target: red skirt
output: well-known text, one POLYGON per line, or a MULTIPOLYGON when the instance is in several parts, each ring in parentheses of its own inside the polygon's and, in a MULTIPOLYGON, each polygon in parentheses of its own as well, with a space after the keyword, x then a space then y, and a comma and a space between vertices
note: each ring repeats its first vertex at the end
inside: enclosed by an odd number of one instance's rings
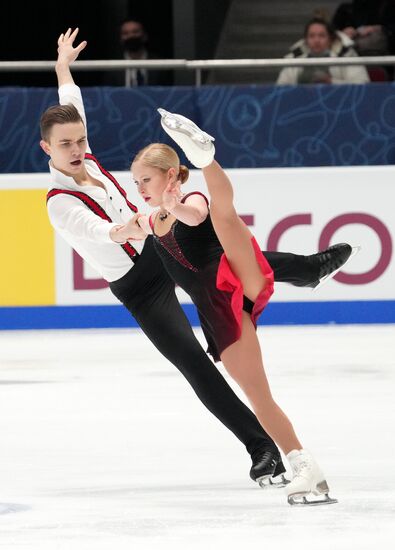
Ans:
MULTIPOLYGON (((200 289, 196 293, 190 293, 197 308, 202 328, 208 343, 208 351, 213 357, 215 361, 219 361, 221 353, 240 338, 242 330, 242 315, 244 300, 243 286, 241 282, 232 271, 225 254, 222 254, 216 272, 216 282, 212 278, 213 274, 212 270, 205 271, 205 285, 199 285, 200 289)), ((251 320, 256 328, 258 319, 274 291, 274 278, 272 268, 262 253, 256 240, 252 237, 252 243, 257 261, 266 280, 266 284, 253 305, 251 313, 251 320)))

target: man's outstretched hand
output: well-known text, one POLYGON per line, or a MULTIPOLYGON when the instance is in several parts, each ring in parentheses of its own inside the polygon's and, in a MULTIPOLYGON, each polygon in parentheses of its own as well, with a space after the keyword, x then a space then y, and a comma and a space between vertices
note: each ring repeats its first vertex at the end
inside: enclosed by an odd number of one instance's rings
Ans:
POLYGON ((64 63, 68 65, 72 63, 76 60, 80 53, 87 45, 87 41, 82 41, 78 46, 74 47, 73 45, 74 41, 80 29, 76 28, 73 32, 70 27, 65 33, 60 35, 58 41, 58 63, 64 63))

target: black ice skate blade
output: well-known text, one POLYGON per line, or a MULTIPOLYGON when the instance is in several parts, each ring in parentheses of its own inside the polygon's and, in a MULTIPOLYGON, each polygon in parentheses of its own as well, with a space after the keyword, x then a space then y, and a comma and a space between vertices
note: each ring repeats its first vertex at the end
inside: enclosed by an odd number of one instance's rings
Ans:
POLYGON ((338 503, 338 500, 330 497, 326 493, 323 499, 313 500, 308 500, 305 495, 296 494, 294 495, 288 495, 288 503, 293 506, 315 506, 333 504, 338 503))
POLYGON ((271 476, 263 476, 259 478, 256 480, 261 488, 263 489, 274 488, 282 488, 286 486, 286 485, 291 482, 282 474, 282 475, 278 476, 277 475, 278 479, 271 476))

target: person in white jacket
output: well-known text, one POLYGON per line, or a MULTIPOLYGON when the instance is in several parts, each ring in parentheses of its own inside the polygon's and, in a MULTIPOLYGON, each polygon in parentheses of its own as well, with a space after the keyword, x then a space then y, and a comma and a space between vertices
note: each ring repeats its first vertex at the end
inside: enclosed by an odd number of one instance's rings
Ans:
MULTIPOLYGON (((285 57, 292 59, 301 58, 344 57, 358 57, 357 53, 353 46, 353 41, 345 34, 339 31, 335 31, 328 22, 320 18, 313 18, 305 26, 304 38, 295 43, 285 57)), ((277 85, 290 85, 316 83, 327 84, 360 84, 369 82, 369 76, 366 69, 363 65, 340 65, 327 67, 312 66, 304 67, 286 67, 282 69, 277 80, 277 85)))

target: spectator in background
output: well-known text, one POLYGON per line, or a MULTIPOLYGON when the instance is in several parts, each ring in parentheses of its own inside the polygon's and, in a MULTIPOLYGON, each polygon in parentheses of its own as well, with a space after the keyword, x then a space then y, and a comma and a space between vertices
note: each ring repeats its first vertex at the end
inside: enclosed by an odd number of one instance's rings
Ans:
POLYGON ((395 52, 395 0, 353 0, 352 2, 340 4, 335 13, 333 19, 333 24, 335 28, 341 31, 354 41, 356 50, 361 56, 378 55, 388 55, 395 52))
MULTIPOLYGON (((135 20, 126 20, 121 24, 119 37, 124 59, 137 60, 147 60, 150 56, 147 48, 148 36, 142 22, 135 20)), ((148 84, 148 71, 145 69, 127 69, 125 77, 125 86, 136 86, 148 84)))
MULTIPOLYGON (((358 55, 353 47, 353 41, 345 34, 334 30, 330 24, 323 18, 315 17, 307 23, 304 33, 304 38, 295 43, 285 57, 292 58, 353 57, 358 55)), ((344 66, 319 67, 315 66, 301 67, 286 67, 282 69, 277 80, 278 85, 288 85, 314 83, 338 84, 357 83, 365 83, 370 81, 365 66, 344 66)))
MULTIPOLYGON (((361 56, 381 56, 390 55, 395 53, 395 0, 353 0, 352 2, 340 4, 335 13, 333 19, 333 24, 335 28, 340 30, 354 41, 356 50, 361 56)), ((394 78, 394 68, 390 66, 369 67, 369 73, 372 80, 388 80, 394 78)))
MULTIPOLYGON (((121 23, 119 31, 119 41, 123 58, 130 60, 137 60, 160 59, 161 57, 149 49, 149 36, 141 20, 129 18, 121 23)), ((113 72, 106 81, 111 85, 129 86, 161 85, 168 85, 172 84, 171 71, 150 70, 137 68, 135 69, 128 69, 121 73, 113 72)))

